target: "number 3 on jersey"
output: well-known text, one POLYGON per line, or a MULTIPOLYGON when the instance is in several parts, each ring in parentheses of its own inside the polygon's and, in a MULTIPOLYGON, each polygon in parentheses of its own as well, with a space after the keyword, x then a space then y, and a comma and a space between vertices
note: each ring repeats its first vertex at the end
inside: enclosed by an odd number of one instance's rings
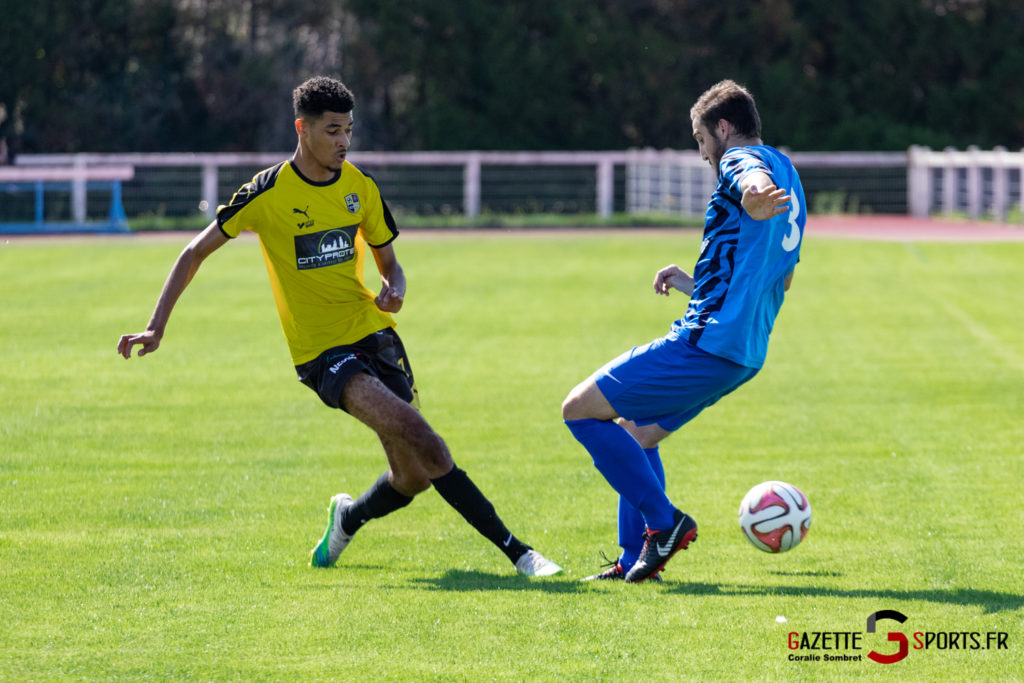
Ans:
POLYGON ((783 238, 781 245, 784 250, 788 252, 794 250, 799 245, 801 238, 800 228, 797 221, 800 215, 800 207, 799 200, 794 188, 790 188, 790 199, 791 209, 789 213, 789 222, 791 229, 789 234, 783 238))

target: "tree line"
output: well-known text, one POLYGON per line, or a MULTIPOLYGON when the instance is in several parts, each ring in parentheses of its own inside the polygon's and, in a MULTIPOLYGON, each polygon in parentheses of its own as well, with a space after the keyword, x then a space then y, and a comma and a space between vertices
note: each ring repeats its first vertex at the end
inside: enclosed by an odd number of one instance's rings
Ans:
POLYGON ((692 148, 689 108, 705 87, 727 76, 747 85, 759 100, 766 142, 796 150, 900 150, 911 146, 1024 146, 1024 0, 333 0, 0 0, 0 134, 14 152, 279 151, 294 146, 290 90, 309 75, 328 74, 344 79, 356 95, 357 147, 375 150, 692 148))

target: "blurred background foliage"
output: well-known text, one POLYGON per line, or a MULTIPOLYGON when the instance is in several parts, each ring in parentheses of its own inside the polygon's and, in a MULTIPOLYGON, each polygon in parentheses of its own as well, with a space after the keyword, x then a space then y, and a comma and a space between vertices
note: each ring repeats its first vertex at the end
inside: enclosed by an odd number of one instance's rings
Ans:
POLYGON ((710 84, 728 76, 752 88, 762 112, 765 142, 797 150, 901 150, 912 144, 1020 148, 1024 143, 1024 0, 455 0, 0 0, 0 133, 14 152, 281 151, 294 146, 290 90, 307 77, 322 73, 342 78, 357 95, 357 148, 379 150, 553 150, 693 147, 688 112, 693 100, 710 84))

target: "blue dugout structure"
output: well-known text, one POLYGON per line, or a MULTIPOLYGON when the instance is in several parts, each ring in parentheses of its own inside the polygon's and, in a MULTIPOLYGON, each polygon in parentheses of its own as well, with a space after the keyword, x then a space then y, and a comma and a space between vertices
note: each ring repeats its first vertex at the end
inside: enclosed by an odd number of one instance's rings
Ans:
POLYGON ((54 234, 79 232, 102 233, 128 232, 128 225, 122 201, 122 182, 134 178, 134 166, 118 166, 14 167, 0 167, 0 202, 7 195, 28 192, 34 193, 33 210, 33 221, 0 222, 0 234, 54 234), (46 191, 71 192, 71 220, 46 220, 46 191), (86 210, 86 199, 89 188, 109 188, 110 196, 109 208, 105 220, 88 220, 86 210))

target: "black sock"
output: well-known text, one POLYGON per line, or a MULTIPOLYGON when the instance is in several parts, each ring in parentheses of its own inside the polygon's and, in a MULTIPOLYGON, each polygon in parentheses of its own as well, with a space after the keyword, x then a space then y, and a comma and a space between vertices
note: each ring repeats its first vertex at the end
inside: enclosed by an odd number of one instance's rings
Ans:
POLYGON ((352 535, 370 519, 382 517, 409 504, 414 499, 398 492, 391 486, 388 480, 388 472, 385 472, 347 510, 342 519, 342 530, 347 534, 352 535))
POLYGON ((514 563, 531 548, 512 535, 499 518, 493 506, 463 471, 456 466, 450 472, 436 479, 431 480, 438 493, 478 531, 500 549, 514 563))

